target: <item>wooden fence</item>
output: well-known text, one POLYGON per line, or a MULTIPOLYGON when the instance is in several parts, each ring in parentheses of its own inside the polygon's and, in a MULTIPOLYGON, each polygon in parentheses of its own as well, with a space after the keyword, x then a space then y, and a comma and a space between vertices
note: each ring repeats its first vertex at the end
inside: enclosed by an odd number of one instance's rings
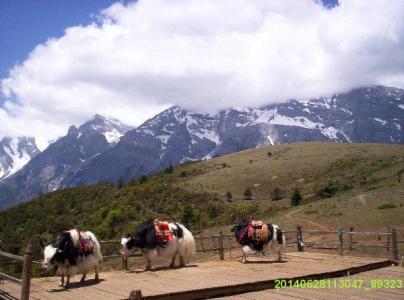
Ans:
MULTIPOLYGON (((30 291, 30 284, 32 272, 32 252, 31 245, 27 245, 24 256, 15 255, 6 252, 0 251, 0 256, 19 262, 23 264, 23 271, 22 280, 11 276, 4 273, 0 272, 0 278, 4 279, 9 280, 18 284, 21 286, 21 300, 28 300, 30 291)), ((0 244, 0 248, 1 250, 1 242, 0 244)))
MULTIPOLYGON (((297 226, 296 230, 288 230, 283 232, 287 237, 287 247, 297 247, 298 251, 305 251, 305 248, 320 249, 335 249, 340 255, 344 255, 345 250, 353 250, 359 248, 385 248, 390 260, 397 265, 399 261, 398 244, 403 244, 404 240, 397 240, 397 232, 395 228, 388 228, 388 232, 364 232, 354 231, 352 226, 347 233, 341 227, 334 231, 320 230, 303 230, 301 226, 297 226), (377 244, 359 244, 355 241, 360 236, 369 236, 386 237, 385 245, 377 244), (338 240, 322 241, 304 241, 303 237, 307 235, 327 235, 332 234, 337 235, 338 240), (304 242, 304 247, 299 244, 297 236, 304 242), (291 235, 295 235, 296 239, 290 238, 291 235), (348 240, 344 239, 348 234, 348 240)), ((0 272, 0 278, 12 281, 21 285, 21 300, 29 300, 30 284, 32 269, 32 264, 41 262, 32 260, 32 248, 30 244, 26 248, 24 257, 2 251, 0 240, 0 257, 4 257, 23 264, 23 270, 22 279, 18 279, 9 275, 0 272)), ((206 236, 194 236, 197 243, 196 252, 205 253, 213 251, 217 251, 219 260, 224 260, 226 250, 231 254, 232 249, 240 248, 234 238, 234 235, 220 233, 216 235, 206 236)), ((103 245, 116 245, 115 250, 116 254, 106 255, 102 259, 110 259, 121 258, 122 266, 122 270, 128 270, 128 263, 127 258, 119 254, 120 240, 99 241, 103 245)), ((138 251, 133 254, 129 257, 138 257, 142 256, 142 252, 138 251)))

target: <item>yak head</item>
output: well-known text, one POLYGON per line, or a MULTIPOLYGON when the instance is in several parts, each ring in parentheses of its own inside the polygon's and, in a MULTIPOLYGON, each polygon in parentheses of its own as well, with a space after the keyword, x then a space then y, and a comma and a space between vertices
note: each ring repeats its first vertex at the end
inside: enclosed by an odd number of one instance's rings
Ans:
POLYGON ((126 234, 128 235, 124 235, 121 240, 121 254, 127 257, 132 253, 136 245, 136 237, 132 234, 126 234))
POLYGON ((52 245, 43 246, 42 240, 40 243, 43 250, 44 256, 44 258, 41 266, 44 271, 48 271, 51 269, 56 267, 57 261, 62 251, 56 247, 52 245))

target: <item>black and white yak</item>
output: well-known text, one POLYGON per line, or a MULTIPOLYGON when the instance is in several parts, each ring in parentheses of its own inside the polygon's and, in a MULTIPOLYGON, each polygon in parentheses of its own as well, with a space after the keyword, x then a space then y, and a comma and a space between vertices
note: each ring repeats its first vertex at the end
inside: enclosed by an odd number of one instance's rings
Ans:
POLYGON ((192 234, 184 225, 177 223, 172 223, 151 221, 147 221, 137 228, 134 233, 125 235, 121 241, 121 245, 122 249, 121 254, 127 257, 133 252, 134 248, 141 248, 146 262, 145 270, 151 270, 152 262, 158 257, 165 257, 172 258, 171 263, 169 266, 171 268, 175 266, 176 257, 179 256, 179 264, 182 268, 186 263, 186 257, 192 255, 195 251, 196 247, 194 238, 192 234))
POLYGON ((56 269, 58 275, 62 277, 59 285, 68 288, 70 284, 70 277, 76 274, 82 274, 81 282, 84 282, 86 275, 91 269, 95 269, 95 280, 99 281, 98 265, 102 260, 101 249, 97 239, 93 233, 89 231, 84 232, 74 229, 64 232, 59 236, 55 246, 51 245, 43 246, 41 241, 41 245, 44 249, 44 259, 42 265, 43 270, 47 271, 53 268, 56 269), (66 283, 65 282, 65 276, 67 276, 66 283))
POLYGON ((257 251, 261 251, 265 252, 271 250, 278 253, 278 261, 280 262, 282 259, 282 250, 286 247, 286 242, 285 237, 278 225, 272 224, 266 224, 261 221, 253 221, 245 220, 237 225, 233 227, 232 231, 234 231, 236 240, 240 244, 242 251, 243 255, 241 259, 241 263, 247 262, 247 256, 253 252, 257 251))

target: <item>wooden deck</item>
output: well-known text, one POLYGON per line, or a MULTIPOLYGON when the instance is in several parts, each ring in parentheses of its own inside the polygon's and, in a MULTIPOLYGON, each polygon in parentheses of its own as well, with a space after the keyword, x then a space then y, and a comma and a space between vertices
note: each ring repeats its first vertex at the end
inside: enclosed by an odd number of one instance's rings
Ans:
MULTIPOLYGON (((118 271, 100 273, 101 281, 97 283, 93 281, 91 273, 85 283, 79 283, 80 276, 73 277, 69 291, 58 287, 58 278, 54 277, 49 278, 33 279, 31 286, 31 299, 95 299, 99 300, 108 299, 127 299, 132 290, 140 289, 145 299, 195 299, 201 296, 210 297, 235 293, 256 291, 273 288, 275 279, 305 278, 329 278, 347 275, 348 271, 352 274, 388 266, 390 261, 382 259, 342 256, 307 252, 303 253, 292 252, 284 255, 284 262, 280 263, 274 261, 275 257, 256 257, 250 259, 250 263, 242 264, 235 260, 213 261, 191 264, 185 268, 172 270, 162 266, 150 272, 143 272, 139 270, 131 272, 118 271), (190 297, 185 295, 189 290, 193 293, 190 297)), ((13 283, 5 282, 0 285, 0 297, 7 299, 18 298, 19 287, 13 283)), ((251 300, 257 295, 263 299, 269 297, 264 293, 275 293, 280 291, 271 290, 258 293, 237 295, 236 297, 249 296, 251 300)), ((403 268, 391 268, 395 270, 396 278, 403 278, 403 268)), ((286 289, 279 292, 292 294, 302 292, 293 290, 286 291, 286 289)), ((283 299, 289 295, 282 295, 283 299)))
POLYGON ((376 289, 372 289, 370 285, 370 281, 376 279, 383 279, 402 280, 404 283, 404 268, 392 266, 360 273, 349 277, 341 277, 336 280, 342 280, 349 279, 352 283, 354 279, 359 279, 363 280, 363 286, 360 288, 327 288, 323 289, 319 288, 304 289, 292 288, 274 289, 257 292, 247 293, 237 295, 228 297, 217 298, 217 299, 228 300, 238 299, 243 300, 263 300, 272 299, 276 300, 293 299, 325 299, 329 300, 350 299, 378 299, 383 300, 387 299, 396 300, 394 299, 400 300, 404 299, 404 288, 376 289))

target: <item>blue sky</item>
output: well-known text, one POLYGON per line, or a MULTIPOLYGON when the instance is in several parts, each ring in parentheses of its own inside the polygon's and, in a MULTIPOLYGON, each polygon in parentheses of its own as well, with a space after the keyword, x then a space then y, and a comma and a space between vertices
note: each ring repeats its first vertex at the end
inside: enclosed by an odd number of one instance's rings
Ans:
POLYGON ((91 14, 95 13, 104 8, 108 7, 115 0, 0 0, 0 43, 1 47, 0 58, 0 78, 7 76, 8 71, 15 63, 23 61, 31 50, 37 45, 44 42, 50 37, 58 37, 63 35, 65 28, 76 25, 85 25, 92 22, 91 14))

